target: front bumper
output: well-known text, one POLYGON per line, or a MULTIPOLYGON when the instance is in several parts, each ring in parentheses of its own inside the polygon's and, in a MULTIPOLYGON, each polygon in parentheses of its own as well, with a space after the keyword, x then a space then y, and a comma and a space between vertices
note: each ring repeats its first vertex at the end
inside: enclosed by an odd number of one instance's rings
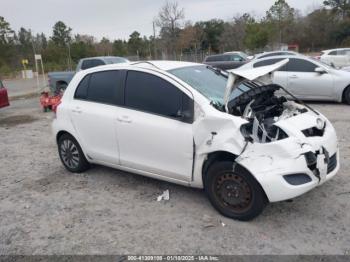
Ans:
POLYGON ((332 178, 339 171, 339 152, 336 134, 334 129, 328 121, 328 125, 322 137, 307 137, 289 138, 282 140, 264 144, 254 143, 249 145, 246 151, 235 161, 246 168, 257 180, 263 188, 270 202, 275 202, 290 199, 301 195, 322 184, 332 178), (287 182, 284 176, 294 174, 304 174, 310 177, 308 182, 298 185, 293 185, 287 182), (316 164, 312 167, 308 166, 305 156, 307 152, 312 152, 316 158, 316 164))

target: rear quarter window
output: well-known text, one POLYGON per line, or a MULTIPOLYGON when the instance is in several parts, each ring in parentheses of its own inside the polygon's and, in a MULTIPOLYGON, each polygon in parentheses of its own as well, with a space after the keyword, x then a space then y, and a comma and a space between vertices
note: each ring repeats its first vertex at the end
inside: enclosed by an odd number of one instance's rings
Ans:
POLYGON ((88 75, 84 77, 79 84, 75 92, 74 98, 79 99, 83 99, 83 100, 87 99, 88 86, 89 86, 90 75, 88 75))

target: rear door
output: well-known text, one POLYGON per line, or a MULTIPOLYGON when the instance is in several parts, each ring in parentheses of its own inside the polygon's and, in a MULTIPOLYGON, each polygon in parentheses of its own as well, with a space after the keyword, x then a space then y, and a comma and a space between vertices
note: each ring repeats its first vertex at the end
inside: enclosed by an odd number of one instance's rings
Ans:
POLYGON ((115 70, 98 72, 87 75, 80 83, 75 92, 74 98, 70 104, 71 116, 72 121, 77 133, 84 148, 89 157, 98 161, 111 164, 119 164, 119 151, 116 132, 116 118, 118 114, 118 106, 122 100, 121 92, 122 88, 121 77, 122 71, 115 70))
POLYGON ((183 181, 190 181, 192 176, 193 154, 193 134, 192 130, 193 114, 193 101, 190 93, 180 90, 175 82, 169 82, 160 75, 155 75, 153 73, 130 70, 127 74, 125 82, 125 107, 121 109, 118 119, 117 130, 118 128, 118 140, 120 151, 120 157, 121 165, 131 168, 148 172, 158 175, 183 181))

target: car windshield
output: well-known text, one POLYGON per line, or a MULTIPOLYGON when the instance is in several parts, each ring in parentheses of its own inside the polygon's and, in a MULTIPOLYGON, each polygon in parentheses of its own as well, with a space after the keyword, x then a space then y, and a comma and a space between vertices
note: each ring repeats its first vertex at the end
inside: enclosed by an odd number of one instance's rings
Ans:
POLYGON ((242 52, 240 52, 239 55, 246 60, 248 59, 248 55, 242 52))
POLYGON ((200 65, 198 66, 194 66, 179 68, 168 71, 177 77, 191 86, 210 100, 214 103, 223 105, 224 101, 224 96, 226 88, 227 78, 218 71, 214 69, 204 65, 200 65))
MULTIPOLYGON (((219 107, 224 105, 224 97, 226 89, 227 81, 227 76, 223 75, 226 74, 209 66, 196 66, 186 67, 170 70, 169 72, 182 80, 191 86, 210 100, 214 104, 219 106, 219 107)), ((229 101, 239 96, 252 88, 246 84, 242 83, 233 90, 229 97, 229 101)))
POLYGON ((107 64, 112 64, 121 63, 130 62, 126 59, 121 57, 107 57, 109 58, 105 58, 105 60, 107 64))

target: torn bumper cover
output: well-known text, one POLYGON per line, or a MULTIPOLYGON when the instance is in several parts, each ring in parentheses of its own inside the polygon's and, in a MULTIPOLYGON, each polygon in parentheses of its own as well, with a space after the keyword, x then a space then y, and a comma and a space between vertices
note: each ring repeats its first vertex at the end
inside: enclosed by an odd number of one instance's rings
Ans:
POLYGON ((336 174, 339 169, 339 153, 336 134, 332 125, 327 120, 323 135, 321 136, 306 136, 302 131, 313 125, 311 118, 306 114, 302 114, 282 121, 277 125, 289 134, 288 138, 268 143, 249 143, 244 153, 237 158, 236 162, 250 171, 262 186, 270 202, 282 201, 296 197, 303 194, 330 179, 336 174))

